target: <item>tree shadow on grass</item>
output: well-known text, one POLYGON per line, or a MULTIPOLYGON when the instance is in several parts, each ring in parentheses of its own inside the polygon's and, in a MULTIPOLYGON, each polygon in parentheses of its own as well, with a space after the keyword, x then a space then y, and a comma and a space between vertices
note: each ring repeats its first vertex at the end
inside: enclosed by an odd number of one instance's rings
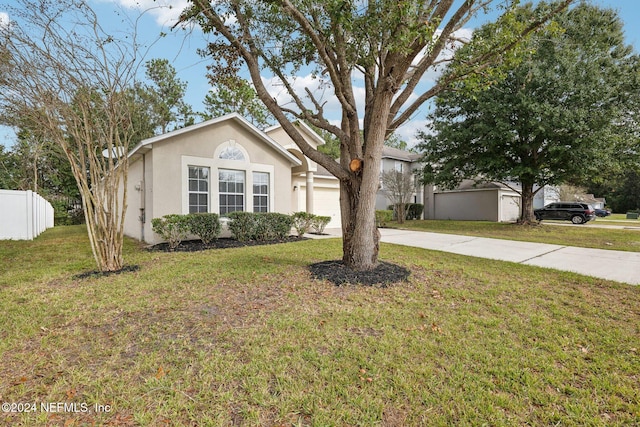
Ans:
POLYGON ((136 265, 132 265, 128 266, 124 266, 122 269, 115 271, 103 271, 95 270, 78 274, 71 277, 74 279, 80 280, 92 278, 109 277, 107 276, 117 275, 125 273, 134 272, 140 270, 140 266, 136 265))

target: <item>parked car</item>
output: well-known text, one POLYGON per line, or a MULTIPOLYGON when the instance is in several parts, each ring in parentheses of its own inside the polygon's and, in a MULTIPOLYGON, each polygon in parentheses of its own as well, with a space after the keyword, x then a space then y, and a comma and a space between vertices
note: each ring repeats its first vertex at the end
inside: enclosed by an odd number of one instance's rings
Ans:
POLYGON ((609 216, 611 215, 611 211, 606 209, 600 209, 596 208, 595 211, 595 215, 598 217, 604 217, 609 216))
POLYGON ((543 208, 534 210, 534 215, 538 221, 547 220, 568 220, 575 224, 583 224, 595 218, 595 209, 591 206, 585 203, 569 202, 556 202, 548 205, 543 208))

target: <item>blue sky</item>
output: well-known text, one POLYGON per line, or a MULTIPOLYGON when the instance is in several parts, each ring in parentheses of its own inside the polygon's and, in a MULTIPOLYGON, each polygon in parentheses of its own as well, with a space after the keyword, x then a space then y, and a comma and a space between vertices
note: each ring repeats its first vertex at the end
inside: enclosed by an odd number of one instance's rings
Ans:
MULTIPOLYGON (((206 73, 207 60, 202 58, 195 52, 204 45, 203 38, 196 29, 190 37, 186 37, 185 31, 170 28, 180 10, 187 4, 186 0, 88 0, 108 28, 119 25, 118 11, 125 11, 131 16, 137 16, 144 11, 139 23, 139 32, 150 44, 162 32, 168 34, 153 45, 146 59, 159 58, 167 58, 176 69, 180 79, 188 83, 186 101, 193 106, 195 110, 203 110, 202 101, 209 88, 206 73), (161 6, 171 4, 171 8, 161 6)), ((592 4, 617 10, 625 25, 625 32, 628 43, 634 46, 636 51, 640 51, 640 0, 591 0, 592 4)), ((412 139, 416 129, 424 125, 425 108, 411 122, 400 129, 400 136, 407 140, 412 139)), ((11 130, 0 127, 0 142, 10 147, 15 137, 11 130)), ((7 18, 0 7, 0 20, 7 18)), ((471 25, 468 30, 472 30, 471 25)))

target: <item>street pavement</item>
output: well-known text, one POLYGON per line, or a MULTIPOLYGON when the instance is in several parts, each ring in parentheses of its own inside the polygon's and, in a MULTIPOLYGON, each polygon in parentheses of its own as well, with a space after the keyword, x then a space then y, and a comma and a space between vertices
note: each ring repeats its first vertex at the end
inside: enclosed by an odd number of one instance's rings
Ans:
MULTIPOLYGON (((578 273, 584 275, 636 285, 640 285, 640 252, 634 252, 594 249, 550 244, 536 243, 468 236, 416 231, 380 228, 382 242, 415 247, 464 255, 512 262, 578 273)), ((332 237, 340 237, 340 230, 334 229, 325 231, 332 237)))

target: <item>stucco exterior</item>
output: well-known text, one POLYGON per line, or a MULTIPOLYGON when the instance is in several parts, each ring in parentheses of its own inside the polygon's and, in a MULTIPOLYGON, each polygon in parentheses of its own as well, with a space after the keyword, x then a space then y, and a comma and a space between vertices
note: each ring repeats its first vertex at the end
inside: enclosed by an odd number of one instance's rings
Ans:
POLYGON ((160 240, 151 229, 151 219, 170 214, 189 214, 189 167, 208 168, 208 212, 219 213, 219 171, 240 171, 244 176, 244 210, 253 211, 254 198, 252 194, 254 172, 269 174, 268 212, 291 213, 292 199, 292 167, 300 166, 301 162, 279 144, 237 114, 233 114, 146 140, 136 147, 129 156, 128 205, 125 223, 125 234, 148 243, 155 243, 160 240), (236 159, 222 158, 222 152, 231 147, 235 152, 242 153, 236 159))

